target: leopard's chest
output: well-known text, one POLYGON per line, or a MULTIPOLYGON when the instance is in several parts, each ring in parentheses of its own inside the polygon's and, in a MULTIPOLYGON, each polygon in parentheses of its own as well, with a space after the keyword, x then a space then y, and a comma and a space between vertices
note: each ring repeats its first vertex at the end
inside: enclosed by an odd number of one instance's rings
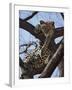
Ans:
POLYGON ((43 60, 45 61, 48 56, 50 56, 51 52, 52 51, 48 49, 48 46, 45 46, 41 51, 41 55, 43 60))

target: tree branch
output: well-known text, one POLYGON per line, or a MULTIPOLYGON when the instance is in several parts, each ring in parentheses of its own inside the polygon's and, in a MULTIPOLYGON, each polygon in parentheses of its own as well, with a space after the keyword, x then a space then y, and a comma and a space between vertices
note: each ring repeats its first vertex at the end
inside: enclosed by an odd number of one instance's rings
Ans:
POLYGON ((21 28, 29 32, 37 38, 40 39, 43 43, 45 39, 44 35, 43 37, 35 33, 35 27, 31 24, 27 22, 22 20, 23 19, 19 19, 19 28, 21 28))
POLYGON ((57 28, 56 27, 55 32, 54 38, 61 37, 59 36, 64 36, 64 27, 59 27, 61 28, 57 28))
POLYGON ((36 49, 37 47, 38 46, 36 42, 33 41, 33 42, 27 44, 23 44, 19 46, 21 47, 26 46, 26 49, 23 51, 18 53, 20 54, 27 53, 28 48, 32 45, 36 45, 35 46, 36 49))
POLYGON ((61 61, 63 56, 64 56, 64 45, 61 43, 57 50, 53 56, 50 60, 48 64, 47 64, 45 68, 39 77, 40 78, 52 77, 51 76, 56 67, 60 62, 61 61))

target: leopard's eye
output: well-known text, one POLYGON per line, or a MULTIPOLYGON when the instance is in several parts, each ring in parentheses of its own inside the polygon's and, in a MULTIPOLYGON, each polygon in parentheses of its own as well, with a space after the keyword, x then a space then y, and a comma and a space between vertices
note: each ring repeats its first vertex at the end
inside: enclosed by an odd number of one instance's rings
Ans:
POLYGON ((42 20, 40 20, 40 24, 44 24, 45 22, 42 20))
POLYGON ((54 22, 52 22, 52 26, 54 26, 54 22))

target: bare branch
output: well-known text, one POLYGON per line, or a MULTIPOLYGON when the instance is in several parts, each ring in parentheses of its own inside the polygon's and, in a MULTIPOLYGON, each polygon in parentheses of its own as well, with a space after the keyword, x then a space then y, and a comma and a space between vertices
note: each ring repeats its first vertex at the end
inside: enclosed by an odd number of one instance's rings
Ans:
POLYGON ((21 47, 26 46, 35 45, 35 47, 37 47, 37 43, 33 41, 27 44, 23 44, 19 46, 21 47))
POLYGON ((20 48, 24 46, 26 46, 26 49, 23 51, 18 53, 20 54, 27 53, 28 48, 32 45, 36 45, 35 46, 36 49, 37 47, 38 46, 36 42, 31 42, 31 43, 20 45, 20 48))
POLYGON ((60 62, 61 61, 63 56, 64 56, 64 45, 61 43, 59 47, 53 56, 50 60, 49 62, 41 74, 39 78, 42 78, 51 77, 52 74, 56 67, 60 62))
POLYGON ((37 38, 40 39, 43 43, 45 39, 45 37, 43 36, 41 36, 35 33, 35 27, 31 24, 27 22, 22 20, 23 19, 19 19, 19 27, 29 32, 37 38))
POLYGON ((56 28, 54 38, 61 37, 59 36, 64 36, 64 27, 59 27, 61 28, 56 28))

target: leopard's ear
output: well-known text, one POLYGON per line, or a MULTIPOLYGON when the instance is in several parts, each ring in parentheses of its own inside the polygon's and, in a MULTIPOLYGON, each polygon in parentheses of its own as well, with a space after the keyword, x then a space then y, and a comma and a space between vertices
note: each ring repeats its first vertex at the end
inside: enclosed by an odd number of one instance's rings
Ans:
POLYGON ((52 26, 54 26, 54 22, 52 22, 52 26))
POLYGON ((40 24, 44 24, 45 22, 42 20, 40 20, 40 24))

